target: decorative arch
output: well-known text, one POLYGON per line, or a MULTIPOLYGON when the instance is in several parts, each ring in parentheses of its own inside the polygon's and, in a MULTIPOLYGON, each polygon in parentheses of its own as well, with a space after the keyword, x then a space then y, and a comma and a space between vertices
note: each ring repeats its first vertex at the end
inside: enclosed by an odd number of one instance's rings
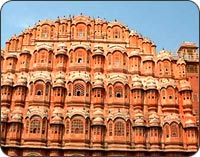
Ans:
POLYGON ((120 118, 117 118, 114 122, 114 136, 125 136, 125 130, 126 124, 124 120, 120 118))
POLYGON ((73 89, 73 95, 76 96, 84 96, 85 94, 85 85, 83 83, 79 82, 78 82, 74 84, 73 89))
POLYGON ((34 82, 34 92, 35 90, 34 95, 39 96, 43 96, 45 91, 45 85, 44 81, 40 80, 36 80, 38 81, 34 82))
POLYGON ((71 120, 71 133, 74 134, 83 134, 84 132, 84 123, 85 119, 81 116, 75 115, 77 116, 73 116, 71 120))

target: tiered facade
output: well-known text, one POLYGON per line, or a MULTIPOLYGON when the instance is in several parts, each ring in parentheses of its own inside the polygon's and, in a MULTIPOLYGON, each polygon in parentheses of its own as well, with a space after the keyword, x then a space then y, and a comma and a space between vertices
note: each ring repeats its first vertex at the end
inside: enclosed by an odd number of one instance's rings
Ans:
POLYGON ((130 31, 127 27, 117 21, 109 22, 104 19, 96 19, 82 15, 78 16, 58 19, 54 21, 48 20, 39 21, 33 28, 28 28, 18 36, 14 35, 6 44, 5 51, 1 51, 1 145, 4 152, 10 156, 57 156, 86 155, 95 156, 106 155, 149 155, 153 156, 168 155, 192 155, 198 150, 198 63, 198 48, 195 44, 188 42, 183 43, 178 50, 178 56, 174 57, 169 51, 162 50, 156 54, 156 45, 149 39, 134 31, 130 31))

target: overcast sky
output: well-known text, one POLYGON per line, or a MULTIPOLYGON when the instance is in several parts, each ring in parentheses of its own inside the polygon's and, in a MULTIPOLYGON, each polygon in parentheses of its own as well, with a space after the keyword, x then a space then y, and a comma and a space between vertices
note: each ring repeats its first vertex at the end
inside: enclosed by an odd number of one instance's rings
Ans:
POLYGON ((199 46, 199 11, 197 7, 194 3, 188 1, 176 2, 171 1, 159 2, 155 1, 149 2, 138 2, 130 1, 124 2, 112 1, 108 2, 102 1, 91 2, 87 1, 81 2, 59 2, 47 1, 41 2, 31 1, 17 1, 19 2, 10 1, 3 5, 2 11, 1 26, 1 46, 5 48, 5 42, 10 39, 12 35, 16 34, 17 35, 24 30, 27 26, 33 26, 38 20, 49 19, 55 20, 57 16, 63 17, 65 15, 67 18, 70 14, 73 15, 79 15, 81 12, 85 15, 96 17, 105 18, 109 21, 113 21, 116 19, 121 22, 125 25, 128 25, 129 29, 133 29, 140 33, 145 37, 149 37, 157 46, 157 52, 163 48, 170 50, 175 52, 178 48, 181 43, 185 41, 189 41, 194 42, 199 46))

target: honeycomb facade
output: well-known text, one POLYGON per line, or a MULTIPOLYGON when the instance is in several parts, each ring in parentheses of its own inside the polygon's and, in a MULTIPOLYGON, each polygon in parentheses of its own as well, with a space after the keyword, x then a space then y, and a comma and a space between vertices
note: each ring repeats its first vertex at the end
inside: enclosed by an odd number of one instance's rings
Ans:
POLYGON ((180 47, 176 56, 166 50, 156 51, 156 46, 151 40, 132 30, 117 21, 111 22, 101 19, 81 15, 73 17, 63 18, 58 17, 55 21, 47 20, 40 21, 31 28, 28 28, 18 35, 14 35, 6 44, 5 50, 1 50, 1 145, 4 152, 10 156, 77 156, 87 155, 91 156, 128 155, 149 155, 153 156, 192 155, 197 151, 199 145, 198 132, 198 81, 198 48, 194 43, 184 42, 180 47))

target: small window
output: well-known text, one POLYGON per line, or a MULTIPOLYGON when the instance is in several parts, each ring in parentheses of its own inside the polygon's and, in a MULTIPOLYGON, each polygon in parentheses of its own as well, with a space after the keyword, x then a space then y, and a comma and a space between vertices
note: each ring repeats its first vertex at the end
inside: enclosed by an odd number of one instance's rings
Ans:
POLYGON ((78 61, 78 63, 82 63, 82 58, 79 58, 78 61))
POLYGON ((172 99, 172 96, 169 96, 169 99, 172 99))
POLYGON ((80 96, 80 93, 82 92, 78 91, 77 92, 76 96, 80 96))
POLYGON ((36 95, 40 96, 41 94, 42 96, 42 92, 40 90, 38 91, 37 91, 36 95))
POLYGON ((116 97, 120 98, 121 96, 121 94, 119 93, 117 93, 116 97))

